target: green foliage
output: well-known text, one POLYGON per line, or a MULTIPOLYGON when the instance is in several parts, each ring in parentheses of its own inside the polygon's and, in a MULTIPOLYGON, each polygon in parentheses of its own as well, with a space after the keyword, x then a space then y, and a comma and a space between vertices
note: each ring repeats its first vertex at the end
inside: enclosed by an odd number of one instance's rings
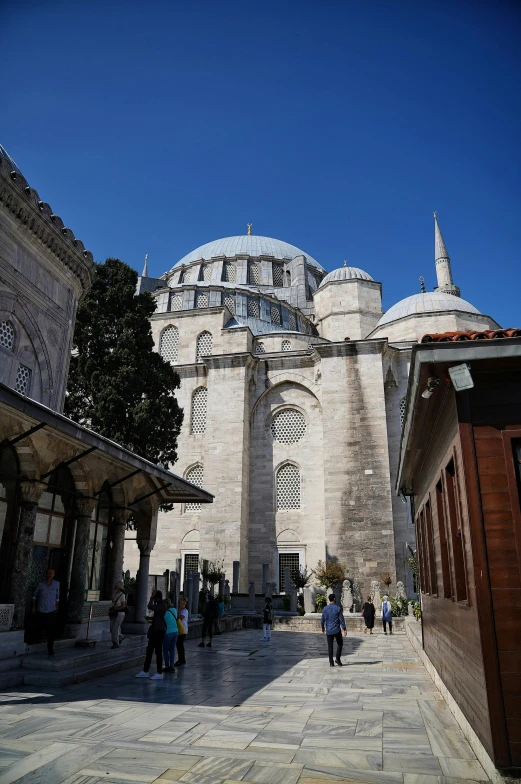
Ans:
POLYGON ((389 600, 391 604, 392 611, 392 615, 396 617, 404 616, 408 614, 408 604, 407 599, 402 599, 395 597, 390 597, 389 600))
POLYGON ((315 597, 315 612, 321 613, 328 602, 327 597, 321 593, 317 593, 315 597))
POLYGON ((312 571, 308 572, 305 567, 299 566, 298 570, 293 570, 291 573, 291 579, 298 590, 299 589, 303 589, 308 586, 312 578, 312 571))
POLYGON ((288 595, 284 595, 282 596, 282 600, 283 610, 286 611, 290 611, 291 607, 291 597, 288 595))
POLYGON ((176 462, 177 439, 184 416, 174 394, 180 383, 178 373, 153 348, 153 340, 149 319, 156 307, 152 294, 146 293, 134 296, 138 274, 124 263, 116 259, 107 259, 105 263, 96 265, 93 285, 78 309, 65 405, 66 415, 151 461, 166 467, 176 462))
POLYGON ((421 610, 421 606, 419 601, 417 601, 413 603, 413 613, 416 620, 419 621, 421 618, 422 613, 421 610))
POLYGON ((200 566, 200 571, 203 578, 212 586, 217 584, 225 576, 224 569, 224 559, 220 562, 208 561, 207 565, 203 560, 200 566))
POLYGON ((326 587, 327 589, 331 589, 344 581, 347 577, 348 572, 347 565, 333 561, 326 561, 325 563, 319 560, 316 569, 312 571, 314 575, 317 585, 326 587))
POLYGON ((124 591, 127 596, 131 593, 135 593, 137 585, 136 579, 129 576, 125 575, 124 580, 124 591))

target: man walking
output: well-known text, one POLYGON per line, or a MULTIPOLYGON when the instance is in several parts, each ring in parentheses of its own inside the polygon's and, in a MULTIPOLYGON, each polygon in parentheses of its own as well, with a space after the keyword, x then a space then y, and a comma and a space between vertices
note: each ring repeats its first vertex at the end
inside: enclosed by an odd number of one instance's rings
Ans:
POLYGON ((49 568, 46 572, 46 579, 38 584, 32 598, 32 614, 37 616, 38 622, 41 629, 45 629, 47 634, 47 648, 49 656, 54 654, 54 643, 56 635, 57 617, 60 593, 60 583, 54 579, 55 571, 49 568))
POLYGON ((322 633, 326 633, 327 638, 329 661, 331 667, 334 667, 333 652, 333 645, 335 638, 337 643, 336 660, 337 665, 343 666, 340 658, 343 645, 341 629, 345 638, 347 632, 344 617, 341 609, 336 603, 336 598, 334 594, 330 594, 328 598, 330 603, 324 608, 321 619, 322 633))
POLYGON ((212 647, 212 641, 214 624, 218 615, 217 600, 212 596, 210 596, 206 604, 203 615, 202 637, 201 641, 198 645, 198 647, 204 647, 206 634, 208 633, 209 641, 206 645, 206 647, 212 647))

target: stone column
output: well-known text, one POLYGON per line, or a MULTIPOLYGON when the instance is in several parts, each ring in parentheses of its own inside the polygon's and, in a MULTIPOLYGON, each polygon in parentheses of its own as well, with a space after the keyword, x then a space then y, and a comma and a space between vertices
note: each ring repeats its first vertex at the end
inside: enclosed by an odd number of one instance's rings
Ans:
POLYGON ((312 590, 308 585, 303 589, 304 597, 304 608, 306 613, 312 613, 314 610, 312 595, 312 590))
POLYGON ((298 604, 297 594, 297 590, 295 584, 290 584, 289 594, 290 596, 290 610, 292 613, 296 613, 298 604))
POLYGON ((219 581, 219 585, 218 592, 220 595, 224 597, 224 596, 225 576, 223 575, 219 581))
POLYGON ((249 601, 248 612, 252 612, 255 613, 255 584, 252 580, 249 583, 249 601))
POLYGON ((291 582, 291 577, 290 570, 287 566, 284 570, 284 586, 285 586, 284 590, 285 594, 289 595, 290 594, 291 582))
POLYGON ((124 548, 126 524, 130 515, 127 510, 116 510, 114 513, 114 522, 112 530, 111 567, 111 583, 109 587, 111 592, 115 583, 123 579, 124 548))
POLYGON ((147 613, 147 607, 149 600, 149 583, 150 557, 154 544, 150 539, 138 539, 136 540, 140 553, 139 569, 137 579, 135 609, 135 622, 145 624, 146 622, 145 617, 147 613))
POLYGON ((269 580, 269 564, 262 564, 262 592, 265 596, 266 594, 267 589, 266 587, 269 580))
MULTIPOLYGON (((203 576, 203 581, 202 590, 206 593, 208 589, 208 584, 207 580, 208 579, 203 576)), ((203 573, 207 573, 209 561, 205 559, 203 559, 203 573)))
POLYGON ((77 497, 76 502, 77 515, 76 520, 76 529, 68 601, 68 619, 74 623, 81 623, 88 577, 89 557, 89 544, 90 528, 92 512, 96 506, 97 499, 82 497, 77 497))
POLYGON ((24 628, 27 594, 30 582, 30 575, 32 563, 33 542, 37 505, 46 486, 23 480, 20 485, 21 493, 21 504, 16 543, 11 575, 11 593, 14 607, 13 628, 24 628))
POLYGON ((189 570, 187 578, 187 609, 190 617, 192 613, 193 599, 193 583, 192 572, 189 570))
POLYGON ((233 561, 233 574, 232 593, 238 593, 239 591, 240 564, 240 561, 233 561))
POLYGON ((197 615, 198 613, 199 598, 200 582, 200 573, 195 571, 192 575, 192 595, 193 593, 191 610, 192 614, 197 615))

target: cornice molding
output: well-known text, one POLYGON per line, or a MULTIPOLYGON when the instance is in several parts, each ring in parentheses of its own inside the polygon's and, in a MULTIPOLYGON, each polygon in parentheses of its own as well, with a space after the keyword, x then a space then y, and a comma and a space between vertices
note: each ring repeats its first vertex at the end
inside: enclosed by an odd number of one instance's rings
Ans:
POLYGON ((0 154, 0 203, 21 224, 51 251, 56 257, 80 282, 82 288, 80 301, 93 283, 94 263, 92 253, 86 250, 81 240, 76 239, 72 231, 66 227, 60 217, 54 214, 50 206, 41 200, 37 192, 29 186, 22 174, 13 170, 9 161, 0 154))

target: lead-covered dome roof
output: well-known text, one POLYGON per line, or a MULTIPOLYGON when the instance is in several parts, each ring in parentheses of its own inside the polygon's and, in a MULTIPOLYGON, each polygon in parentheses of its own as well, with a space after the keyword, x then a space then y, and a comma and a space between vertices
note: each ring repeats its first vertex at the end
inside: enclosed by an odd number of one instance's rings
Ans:
POLYGON ((325 271, 321 265, 311 256, 292 244, 273 238, 255 235, 240 235, 220 239, 209 242, 197 248, 178 261, 174 266, 187 265, 200 259, 208 260, 214 257, 223 257, 232 258, 238 255, 248 255, 253 257, 266 256, 271 256, 277 259, 286 259, 290 260, 301 255, 305 256, 309 264, 321 271, 325 271))
POLYGON ((348 266, 345 266, 331 271, 321 282, 320 287, 323 287, 327 283, 334 281, 341 281, 353 279, 357 279, 370 281, 374 280, 369 274, 360 268, 348 266))
POLYGON ((425 292, 410 296, 400 301, 391 307, 382 317, 378 322, 377 327, 407 317, 429 313, 456 311, 476 314, 480 315, 480 311, 470 303, 460 297, 440 292, 425 292))

